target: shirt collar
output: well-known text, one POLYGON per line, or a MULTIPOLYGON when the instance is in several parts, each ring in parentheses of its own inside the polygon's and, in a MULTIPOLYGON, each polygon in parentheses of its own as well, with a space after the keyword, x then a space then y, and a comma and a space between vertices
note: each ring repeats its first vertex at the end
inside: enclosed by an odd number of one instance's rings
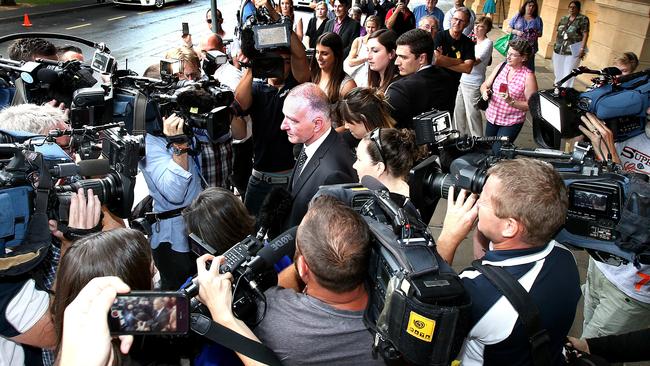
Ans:
POLYGON ((524 264, 531 263, 544 259, 552 251, 556 244, 555 240, 551 240, 547 245, 525 249, 499 250, 492 250, 492 245, 490 245, 490 250, 486 252, 485 256, 483 257, 482 264, 484 264, 499 266, 516 266, 524 264))
POLYGON ((331 133, 332 129, 333 128, 329 128, 324 134, 315 141, 309 145, 305 145, 305 155, 306 153, 308 160, 313 155, 322 144, 330 133, 331 133))

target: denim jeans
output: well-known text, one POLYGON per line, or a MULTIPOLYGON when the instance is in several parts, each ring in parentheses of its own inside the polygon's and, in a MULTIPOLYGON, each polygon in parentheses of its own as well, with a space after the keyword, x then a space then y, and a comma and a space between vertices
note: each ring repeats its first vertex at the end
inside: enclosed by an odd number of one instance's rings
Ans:
MULTIPOLYGON (((487 121, 486 127, 486 131, 485 136, 505 136, 509 137, 509 142, 513 144, 525 123, 520 123, 515 125, 509 126, 499 126, 487 121)), ((495 155, 499 154, 501 143, 493 143, 492 150, 495 155)))

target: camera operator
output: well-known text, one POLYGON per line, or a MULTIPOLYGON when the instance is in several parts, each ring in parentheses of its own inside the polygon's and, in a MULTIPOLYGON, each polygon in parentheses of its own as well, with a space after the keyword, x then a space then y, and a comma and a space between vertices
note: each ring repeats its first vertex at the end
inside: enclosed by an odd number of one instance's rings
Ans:
POLYGON ((154 214, 150 216, 152 224, 151 246, 154 260, 161 276, 161 288, 168 290, 177 290, 194 271, 183 220, 180 215, 184 207, 191 203, 201 190, 199 158, 190 147, 190 138, 184 134, 184 120, 173 114, 163 120, 163 136, 149 134, 145 135, 146 154, 139 164, 153 201, 154 214))
MULTIPOLYGON (((48 253, 34 269, 22 275, 2 277, 0 281, 0 346, 0 363, 11 365, 52 365, 54 361, 53 353, 49 350, 56 346, 57 340, 53 319, 49 311, 51 299, 49 292, 53 284, 60 258, 72 243, 58 230, 56 221, 50 220, 50 229, 53 235, 61 240, 60 248, 53 244, 48 248, 48 253)), ((69 218, 67 227, 78 233, 91 232, 100 228, 97 224, 100 219, 99 201, 90 188, 87 197, 82 190, 71 197, 69 218)), ((42 230, 49 230, 46 226, 42 230)))
MULTIPOLYGON (((282 111, 285 99, 288 93, 295 85, 311 80, 304 47, 295 34, 291 31, 291 41, 290 50, 279 51, 284 62, 283 76, 279 78, 269 78, 267 82, 259 81, 253 81, 253 73, 251 67, 245 70, 241 80, 235 91, 235 104, 241 110, 241 114, 249 114, 252 120, 253 148, 254 154, 253 169, 246 191, 245 204, 251 214, 256 215, 264 199, 274 186, 286 188, 294 165, 293 147, 280 127, 284 118, 282 111)), ((273 18, 277 19, 278 15, 267 0, 259 0, 259 7, 266 7, 273 18)), ((244 55, 240 55, 238 61, 248 63, 248 58, 244 55)))
MULTIPOLYGON (((584 293, 584 320, 582 338, 590 338, 616 334, 633 330, 650 327, 650 265, 643 265, 636 267, 631 263, 619 266, 615 266, 595 261, 590 257, 584 293)), ((614 135, 604 122, 588 112, 582 119, 584 126, 578 127, 592 143, 596 157, 600 160, 609 160, 622 166, 625 171, 650 175, 650 120, 646 122, 644 133, 618 143, 614 143, 614 135)), ((646 118, 650 117, 649 107, 646 118)))
MULTIPOLYGON (((8 48, 9 58, 16 61, 34 61, 37 59, 44 59, 58 61, 57 48, 50 42, 40 38, 22 38, 14 41, 8 48)), ((21 93, 15 94, 15 90, 11 93, 10 87, 0 84, 0 88, 8 90, 13 97, 11 104, 15 105, 28 102, 26 96, 21 93)), ((13 80, 17 89, 20 90, 23 82, 22 79, 13 80)), ((4 104, 0 100, 0 109, 9 104, 10 103, 4 104)))
MULTIPOLYGON (((5 108, 0 111, 0 129, 11 131, 21 131, 41 135, 47 135, 52 130, 58 129, 65 130, 69 128, 67 115, 62 109, 52 106, 52 104, 46 104, 41 106, 34 104, 20 104, 5 108)), ((68 148, 70 143, 70 136, 61 136, 56 139, 57 144, 63 148, 68 148)))
MULTIPOLYGON (((462 190, 457 199, 453 199, 453 186, 449 192, 447 215, 437 246, 439 253, 447 262, 451 263, 455 252, 478 218, 478 229, 477 240, 482 244, 490 243, 481 264, 500 267, 517 280, 530 296, 530 300, 538 306, 541 328, 546 329, 549 339, 548 347, 551 365, 563 364, 562 350, 565 338, 571 327, 580 295, 579 276, 575 260, 570 251, 551 240, 564 222, 568 205, 567 191, 561 178, 551 165, 538 160, 524 158, 511 160, 502 160, 488 170, 488 176, 479 199, 462 190)), ((459 357, 463 365, 509 365, 532 364, 531 347, 526 329, 521 322, 517 312, 487 278, 476 270, 468 269, 459 274, 472 301, 471 318, 472 327, 465 341, 459 357)))
MULTIPOLYGON (((266 291, 266 316, 253 332, 265 345, 275 352, 285 365, 310 364, 350 364, 365 365, 384 364, 382 359, 373 359, 371 348, 373 338, 364 325, 363 316, 368 300, 368 293, 364 285, 370 253, 369 233, 368 226, 359 214, 333 197, 324 196, 315 200, 298 228, 296 239, 295 266, 287 269, 295 272, 305 284, 302 293, 290 288, 272 287, 266 291)), ((218 275, 216 269, 205 270, 205 262, 211 256, 205 256, 198 259, 200 299, 208 306, 215 321, 249 338, 253 338, 249 329, 232 315, 230 301, 231 275, 218 275)))

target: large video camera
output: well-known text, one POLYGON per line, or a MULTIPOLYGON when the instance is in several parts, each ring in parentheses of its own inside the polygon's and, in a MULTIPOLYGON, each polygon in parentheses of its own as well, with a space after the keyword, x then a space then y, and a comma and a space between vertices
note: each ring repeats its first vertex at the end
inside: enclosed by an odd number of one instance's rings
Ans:
POLYGON ((97 142, 101 142, 101 154, 104 159, 97 161, 107 168, 103 171, 99 171, 94 174, 80 174, 84 175, 107 175, 104 177, 79 180, 66 185, 55 186, 57 197, 52 202, 53 218, 66 222, 71 195, 80 188, 86 189, 92 189, 102 203, 106 204, 109 210, 121 218, 129 218, 134 199, 135 178, 138 172, 138 161, 145 156, 145 144, 143 136, 130 135, 126 129, 124 123, 119 123, 101 126, 88 126, 78 129, 52 131, 48 136, 50 140, 63 135, 71 135, 74 145, 79 146, 79 151, 92 153, 95 160, 98 156, 94 156, 97 142))
MULTIPOLYGON (((590 146, 576 145, 575 150, 570 154, 555 150, 541 149, 529 150, 516 148, 508 143, 500 147, 499 158, 487 152, 471 152, 461 156, 452 161, 448 171, 443 171, 436 156, 432 156, 420 163, 411 170, 409 181, 413 201, 417 203, 421 196, 429 204, 435 205, 440 198, 446 198, 450 186, 466 189, 474 193, 480 193, 487 179, 487 170, 501 159, 512 159, 519 155, 547 160, 564 180, 569 196, 569 204, 565 225, 555 239, 559 242, 575 247, 587 250, 595 259, 613 264, 620 264, 621 262, 650 263, 650 246, 645 249, 637 247, 637 252, 631 252, 621 243, 622 239, 631 240, 632 236, 644 233, 629 234, 628 229, 622 228, 625 223, 622 217, 625 210, 637 210, 636 215, 644 216, 638 208, 628 207, 630 197, 635 194, 647 198, 647 194, 640 192, 649 184, 638 180, 635 176, 619 172, 616 168, 595 160, 590 146)), ((647 227, 639 227, 640 232, 650 232, 647 227)))
MULTIPOLYGON (((148 121, 154 119, 154 124, 147 122, 146 132, 151 132, 155 129, 163 130, 158 121, 162 121, 163 117, 175 114, 183 118, 185 122, 184 126, 185 134, 192 136, 194 128, 206 130, 209 138, 213 141, 217 141, 230 132, 231 105, 234 100, 234 95, 231 90, 223 86, 216 80, 209 78, 204 78, 197 81, 179 80, 171 75, 163 80, 153 79, 131 75, 121 76, 119 80, 119 85, 125 88, 135 89, 139 93, 144 96, 148 104, 146 108, 146 117, 140 116, 132 116, 132 118, 143 118, 148 121)), ((177 67, 171 66, 168 60, 163 60, 160 65, 166 69, 173 69, 177 67)))
POLYGON ((578 128, 581 122, 579 118, 587 112, 592 113, 605 122, 607 126, 613 133, 616 141, 622 141, 642 133, 646 122, 646 111, 650 103, 650 69, 624 76, 620 76, 620 71, 613 66, 600 71, 592 70, 582 66, 574 70, 551 89, 539 91, 529 101, 530 110, 533 117, 533 130, 536 143, 541 147, 554 148, 559 148, 560 138, 572 138, 581 134, 578 128), (582 73, 601 75, 596 81, 593 89, 581 93, 572 88, 563 88, 559 86, 565 81, 582 73))
MULTIPOLYGON (((233 276, 233 292, 232 310, 234 315, 251 326, 255 326, 264 318, 265 310, 260 313, 258 309, 260 302, 266 307, 264 291, 273 286, 277 285, 277 274, 273 267, 275 263, 285 256, 293 257, 295 249, 295 237, 297 226, 288 230, 265 245, 261 241, 261 237, 249 236, 233 246, 223 254, 226 260, 220 267, 220 273, 230 272, 233 276)), ((217 250, 192 232, 189 237, 192 244, 192 251, 199 256, 206 253, 218 256, 217 250)), ((196 310, 200 305, 195 297, 198 293, 198 283, 194 278, 192 284, 184 290, 188 297, 193 298, 191 308, 196 310)))
POLYGON ((242 53, 250 60, 250 65, 242 65, 252 68, 253 76, 257 78, 276 78, 283 77, 284 73, 284 61, 277 51, 282 51, 289 53, 291 41, 292 22, 290 18, 282 16, 274 22, 266 8, 256 9, 256 14, 248 18, 245 24, 241 25, 240 36, 240 41, 242 53))
POLYGON ((434 240, 426 224, 421 221, 416 211, 405 206, 404 198, 390 193, 377 181, 369 177, 364 177, 361 184, 346 184, 321 187, 315 197, 322 195, 334 196, 351 207, 365 218, 371 231, 372 245, 368 279, 370 292, 369 304, 364 317, 365 322, 375 336, 373 351, 379 354, 388 362, 406 362, 419 365, 448 365, 451 357, 458 353, 469 328, 469 311, 471 303, 458 276, 437 253, 434 240))

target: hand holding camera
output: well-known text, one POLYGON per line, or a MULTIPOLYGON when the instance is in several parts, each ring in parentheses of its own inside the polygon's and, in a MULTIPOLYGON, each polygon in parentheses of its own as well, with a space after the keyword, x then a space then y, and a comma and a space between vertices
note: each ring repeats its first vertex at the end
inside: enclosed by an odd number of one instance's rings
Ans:
POLYGON ((225 260, 224 256, 215 257, 209 254, 205 254, 196 260, 197 266, 197 276, 199 284, 199 300, 208 307, 213 319, 218 323, 222 324, 234 318, 231 308, 232 304, 232 273, 219 274, 219 269, 225 260), (208 267, 208 261, 212 262, 208 267))
MULTIPOLYGON (((81 290, 79 294, 65 310, 60 365, 71 365, 100 366, 106 365, 111 358, 111 339, 106 316, 115 298, 118 293, 127 293, 130 289, 122 280, 116 277, 99 277, 93 279, 81 290)), ((124 335, 121 339, 120 352, 127 354, 133 341, 133 337, 124 335)))
POLYGON ((594 148, 594 152, 598 160, 611 160, 616 163, 620 163, 620 159, 617 153, 613 134, 611 130, 606 126, 604 122, 591 113, 587 113, 583 116, 580 117, 583 124, 578 126, 579 130, 590 140, 594 148))
POLYGON ((180 117, 175 114, 173 114, 163 120, 163 134, 168 137, 176 136, 184 134, 184 120, 180 117))

